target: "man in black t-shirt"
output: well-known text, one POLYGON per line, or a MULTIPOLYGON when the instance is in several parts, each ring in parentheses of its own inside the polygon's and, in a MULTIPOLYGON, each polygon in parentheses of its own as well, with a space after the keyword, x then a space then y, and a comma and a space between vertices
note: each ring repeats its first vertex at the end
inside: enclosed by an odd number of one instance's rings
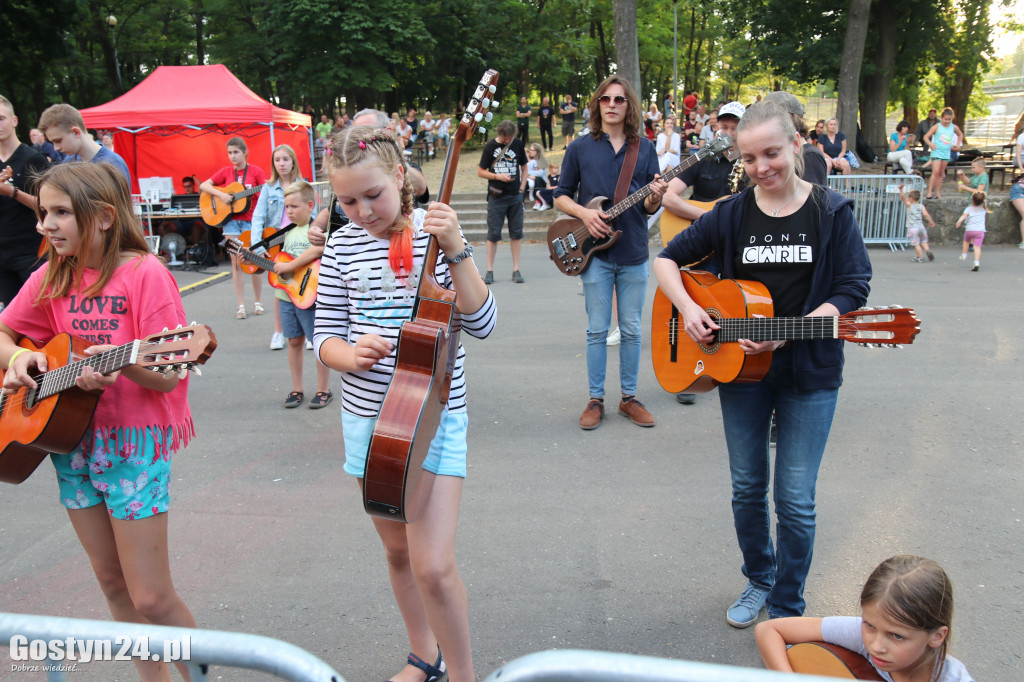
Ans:
POLYGON ((518 138, 523 142, 524 146, 528 144, 529 128, 530 120, 532 113, 532 108, 528 103, 527 97, 521 97, 519 108, 517 106, 517 120, 518 138))
POLYGON ((11 180, 0 183, 0 303, 7 304, 12 300, 32 272, 42 262, 37 255, 42 238, 36 228, 37 218, 35 211, 37 203, 30 181, 35 175, 43 172, 49 165, 46 157, 31 147, 20 142, 16 134, 17 119, 11 102, 0 95, 0 169, 11 168, 11 180))
POLYGON ((495 130, 497 137, 485 144, 477 171, 478 176, 488 180, 487 237, 487 269, 484 279, 485 284, 493 284, 493 266, 503 223, 508 220, 513 266, 512 280, 517 283, 525 282, 519 270, 519 263, 524 224, 523 195, 527 182, 527 158, 524 145, 516 136, 516 125, 510 120, 500 121, 495 130))
POLYGON ((562 134, 564 138, 564 144, 563 148, 565 150, 575 136, 575 116, 577 108, 573 102, 571 95, 567 94, 564 102, 560 105, 560 109, 562 117, 562 134))
POLYGON ((538 116, 538 123, 541 139, 541 143, 545 151, 549 151, 553 149, 553 137, 552 126, 554 113, 554 109, 550 102, 550 98, 545 96, 539 109, 538 116))

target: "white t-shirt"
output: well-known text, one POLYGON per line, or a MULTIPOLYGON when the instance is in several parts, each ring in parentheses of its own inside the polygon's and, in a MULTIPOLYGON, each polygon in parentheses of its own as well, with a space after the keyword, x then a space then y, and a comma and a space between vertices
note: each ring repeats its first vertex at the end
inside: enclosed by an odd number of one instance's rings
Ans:
MULTIPOLYGON (((822 620, 822 639, 829 643, 836 644, 864 656, 870 663, 861 631, 862 618, 858 617, 827 617, 822 620)), ((936 682, 974 682, 963 663, 951 656, 947 655, 941 675, 936 682)), ((892 682, 892 677, 888 673, 875 669, 887 682, 892 682)))
POLYGON ((965 231, 969 231, 986 232, 985 220, 987 211, 984 206, 974 206, 973 204, 964 209, 963 214, 967 217, 964 226, 965 231))

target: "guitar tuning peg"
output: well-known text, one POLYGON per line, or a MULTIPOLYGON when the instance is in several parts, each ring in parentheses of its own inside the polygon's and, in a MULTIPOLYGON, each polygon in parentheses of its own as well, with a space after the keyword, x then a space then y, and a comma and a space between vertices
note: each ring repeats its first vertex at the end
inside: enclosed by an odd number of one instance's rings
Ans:
POLYGON ((481 102, 482 107, 485 108, 489 107, 491 101, 488 97, 484 97, 481 102))
POLYGON ((189 370, 194 372, 197 376, 202 376, 201 368, 197 365, 189 365, 189 370))
POLYGON ((163 332, 167 332, 169 331, 168 327, 165 326, 162 331, 163 332))
POLYGON ((180 365, 177 373, 177 377, 180 381, 187 377, 188 371, 187 367, 184 365, 180 365))
POLYGON ((499 102, 496 100, 492 100, 491 104, 492 108, 496 108, 495 109, 499 107, 499 102))
POLYGON ((904 306, 898 305, 889 305, 891 306, 887 306, 891 309, 899 309, 903 307, 904 306))
POLYGON ((483 118, 483 114, 478 112, 474 116, 474 120, 479 123, 483 118))
POLYGON ((488 91, 492 94, 496 92, 496 85, 492 84, 491 84, 489 85, 488 86, 488 91))
POLYGON ((493 118, 493 112, 489 112, 485 115, 484 119, 486 122, 490 122, 493 118))

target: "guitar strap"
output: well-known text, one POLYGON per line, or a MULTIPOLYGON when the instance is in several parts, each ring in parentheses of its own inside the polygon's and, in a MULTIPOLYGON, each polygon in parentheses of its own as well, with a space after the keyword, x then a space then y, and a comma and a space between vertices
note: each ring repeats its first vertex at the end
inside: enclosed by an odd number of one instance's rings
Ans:
POLYGON ((254 251, 259 248, 266 249, 283 243, 286 233, 297 226, 295 223, 290 223, 272 234, 268 237, 250 246, 249 250, 254 251))
POLYGON ((639 147, 639 137, 629 141, 625 158, 620 173, 614 194, 613 205, 622 202, 627 196, 631 180, 637 163, 639 147))

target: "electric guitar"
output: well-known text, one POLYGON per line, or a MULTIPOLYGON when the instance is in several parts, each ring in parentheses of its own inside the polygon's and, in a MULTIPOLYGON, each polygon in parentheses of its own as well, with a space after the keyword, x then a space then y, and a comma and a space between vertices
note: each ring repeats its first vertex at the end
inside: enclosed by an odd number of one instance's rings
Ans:
POLYGON ((188 327, 160 332, 89 357, 84 355, 85 349, 95 344, 66 333, 57 335, 41 348, 37 348, 25 337, 18 344, 23 348, 46 353, 48 370, 33 377, 38 386, 32 390, 24 386, 15 393, 0 395, 0 481, 17 484, 23 482, 49 453, 68 454, 82 439, 95 411, 101 392, 85 391, 77 387, 76 380, 87 365, 102 374, 109 374, 132 365, 138 365, 162 373, 174 371, 181 375, 206 362, 217 347, 217 340, 209 326, 194 324, 188 327))
MULTIPOLYGON (((242 271, 248 274, 260 274, 265 269, 246 260, 239 262, 239 266, 242 271)), ((251 246, 251 231, 243 231, 237 239, 244 247, 247 251, 251 246)), ((266 248, 265 254, 267 258, 273 260, 280 250, 280 244, 266 248)), ((268 227, 264 229, 261 237, 261 241, 269 239, 275 234, 276 230, 268 227)))
POLYGON ((787 654, 791 666, 796 673, 848 679, 880 681, 884 680, 864 656, 838 645, 822 642, 805 642, 788 647, 787 654))
MULTIPOLYGON (((419 518, 429 498, 434 476, 422 476, 422 467, 447 402, 458 349, 461 320, 456 307, 456 292, 440 286, 435 274, 440 247, 432 234, 429 239, 411 319, 403 324, 398 338, 395 369, 383 401, 369 445, 363 484, 364 509, 370 514, 391 520, 413 523, 419 518)), ((461 147, 482 120, 491 120, 487 108, 498 106, 492 99, 499 73, 489 69, 479 82, 448 148, 438 201, 445 204, 450 201, 461 147)))
POLYGON ((250 197, 260 192, 263 187, 262 183, 247 189, 240 183, 236 182, 222 187, 214 188, 232 195, 231 202, 226 202, 214 195, 204 191, 200 193, 199 199, 200 203, 200 210, 203 220, 210 226, 221 226, 230 219, 232 215, 246 212, 250 205, 250 197))
MULTIPOLYGON (((570 276, 579 275, 585 271, 594 252, 609 248, 621 237, 621 230, 613 230, 609 235, 599 238, 592 236, 582 221, 572 216, 564 215, 558 218, 548 227, 547 240, 551 258, 560 272, 570 276)), ((732 139, 723 132, 710 143, 659 177, 662 181, 669 181, 693 165, 727 151, 732 147, 732 139)), ((603 211, 611 221, 635 205, 644 201, 652 192, 652 182, 608 209, 603 208, 608 197, 596 196, 587 203, 586 208, 603 211)))
POLYGON ((759 282, 718 278, 704 271, 681 271, 680 275, 686 292, 720 326, 711 344, 697 344, 686 334, 680 312, 659 288, 656 293, 652 309, 652 356, 656 377, 665 391, 699 393, 710 391, 720 383, 760 381, 771 366, 772 352, 746 355, 737 341, 837 339, 870 345, 893 347, 912 343, 920 329, 920 321, 912 309, 898 307, 857 310, 838 317, 773 317, 773 304, 767 288, 759 282))
POLYGON ((258 268, 268 271, 268 280, 271 286, 285 292, 293 304, 302 309, 307 309, 315 303, 316 298, 320 263, 319 258, 289 273, 279 274, 273 271, 275 263, 288 263, 296 259, 286 252, 279 252, 272 259, 251 253, 238 239, 229 238, 225 245, 226 250, 231 254, 245 259, 258 268))

